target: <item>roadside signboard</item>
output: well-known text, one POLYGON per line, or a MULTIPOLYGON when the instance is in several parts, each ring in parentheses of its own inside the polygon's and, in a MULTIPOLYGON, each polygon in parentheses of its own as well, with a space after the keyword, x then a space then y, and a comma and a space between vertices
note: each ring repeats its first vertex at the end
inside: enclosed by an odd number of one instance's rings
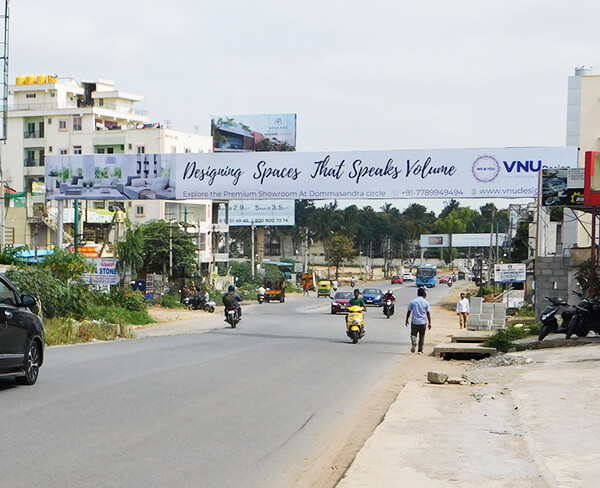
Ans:
POLYGON ((513 263, 511 264, 498 264, 494 265, 494 281, 497 283, 516 283, 525 282, 526 278, 526 263, 513 263))
POLYGON ((87 262, 95 266, 95 270, 90 273, 86 273, 82 276, 83 282, 99 285, 115 285, 119 283, 119 278, 116 267, 118 260, 117 258, 88 258, 87 262))
POLYGON ((584 205, 585 185, 585 168, 544 168, 541 173, 542 189, 542 206, 564 206, 571 207, 584 205))

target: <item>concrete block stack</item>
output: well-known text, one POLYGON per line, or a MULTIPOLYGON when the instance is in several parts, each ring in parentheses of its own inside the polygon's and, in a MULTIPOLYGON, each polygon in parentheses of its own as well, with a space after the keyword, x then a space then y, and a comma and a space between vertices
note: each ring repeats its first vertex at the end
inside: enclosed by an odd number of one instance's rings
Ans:
POLYGON ((472 297, 470 300, 470 312, 467 326, 468 330, 497 330, 505 327, 506 321, 506 309, 504 303, 485 303, 481 297, 472 297))

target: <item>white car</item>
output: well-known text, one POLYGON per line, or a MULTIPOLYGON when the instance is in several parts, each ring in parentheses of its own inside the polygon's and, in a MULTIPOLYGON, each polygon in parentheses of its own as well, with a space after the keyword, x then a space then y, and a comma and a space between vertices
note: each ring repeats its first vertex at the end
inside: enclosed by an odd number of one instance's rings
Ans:
POLYGON ((415 281, 415 276, 411 273, 404 273, 402 277, 405 282, 408 281, 415 281))

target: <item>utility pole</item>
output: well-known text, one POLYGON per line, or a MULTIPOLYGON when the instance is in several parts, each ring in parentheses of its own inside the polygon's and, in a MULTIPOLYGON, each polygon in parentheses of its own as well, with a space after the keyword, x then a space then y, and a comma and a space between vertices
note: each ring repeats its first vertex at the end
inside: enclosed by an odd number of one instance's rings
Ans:
POLYGON ((79 200, 75 199, 74 202, 74 252, 77 253, 79 248, 79 236, 80 238, 79 230, 79 200))
POLYGON ((308 253, 309 245, 308 228, 305 228, 305 242, 304 263, 304 273, 308 273, 308 253))
POLYGON ((169 249, 169 280, 171 283, 172 279, 173 257, 173 224, 174 223, 170 222, 169 227, 170 234, 169 249))
POLYGON ((488 271, 487 275, 488 283, 490 282, 491 274, 493 266, 493 246, 494 226, 495 216, 495 212, 496 211, 492 212, 492 216, 490 232, 490 245, 488 255, 488 271))
POLYGON ((251 272, 252 280, 254 283, 255 275, 255 269, 256 265, 255 261, 255 226, 254 221, 252 221, 251 228, 251 272))
POLYGON ((2 111, 2 122, 0 140, 4 143, 2 147, 2 153, 0 156, 0 201, 1 205, 0 210, 0 252, 4 251, 6 243, 5 224, 5 188, 2 167, 3 162, 1 158, 5 155, 6 151, 7 124, 8 102, 8 69, 9 65, 8 60, 9 48, 8 50, 9 38, 9 14, 10 0, 5 0, 5 5, 4 14, 2 18, 4 25, 4 33, 2 45, 2 52, 0 53, 2 61, 2 111))

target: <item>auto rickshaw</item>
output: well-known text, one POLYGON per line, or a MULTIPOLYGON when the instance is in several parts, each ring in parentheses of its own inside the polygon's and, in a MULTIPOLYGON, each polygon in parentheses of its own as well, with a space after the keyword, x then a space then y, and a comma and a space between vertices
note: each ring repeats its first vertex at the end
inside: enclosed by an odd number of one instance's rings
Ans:
POLYGON ((332 287, 332 282, 328 280, 323 280, 318 282, 317 295, 317 297, 324 296, 330 296, 330 291, 332 287))

